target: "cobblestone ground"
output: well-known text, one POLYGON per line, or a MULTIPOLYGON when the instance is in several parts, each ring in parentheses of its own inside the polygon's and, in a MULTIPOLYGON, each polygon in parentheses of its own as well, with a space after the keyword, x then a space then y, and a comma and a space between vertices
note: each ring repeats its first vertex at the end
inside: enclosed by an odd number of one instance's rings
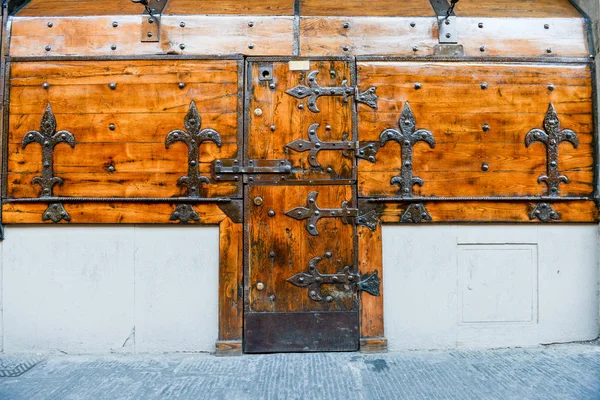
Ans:
POLYGON ((23 367, 19 368, 17 356, 0 356, 0 365, 11 369, 0 378, 0 399, 111 399, 286 399, 503 399, 600 399, 600 344, 562 345, 536 348, 475 351, 419 351, 376 354, 346 353, 252 355, 228 358, 218 358, 208 354, 75 356, 22 357, 23 367))

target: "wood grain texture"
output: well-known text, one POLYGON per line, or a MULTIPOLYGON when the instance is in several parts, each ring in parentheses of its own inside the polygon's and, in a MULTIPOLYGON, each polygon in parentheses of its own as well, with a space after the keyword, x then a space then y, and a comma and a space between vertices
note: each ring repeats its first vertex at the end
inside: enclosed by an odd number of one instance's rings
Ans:
MULTIPOLYGON (((60 144, 54 150, 54 174, 65 179, 65 184, 57 189, 56 194, 62 196, 87 197, 168 197, 186 195, 186 189, 177 186, 177 180, 188 173, 188 148, 182 143, 176 143, 166 150, 165 139, 170 130, 184 129, 184 120, 191 101, 195 102, 202 119, 202 128, 211 128, 219 131, 222 141, 221 148, 212 142, 203 143, 200 148, 200 172, 210 178, 211 162, 218 158, 236 158, 238 154, 240 132, 238 125, 238 61, 183 61, 170 61, 52 62, 46 63, 14 63, 11 73, 11 94, 8 144, 8 192, 11 197, 37 197, 39 188, 31 185, 31 179, 41 171, 41 148, 35 144, 22 149, 21 140, 29 130, 38 130, 42 114, 47 104, 51 104, 57 120, 57 129, 70 131, 74 134, 77 144, 74 149, 60 144), (111 90, 109 83, 116 83, 116 90, 111 90), (49 89, 42 88, 43 83, 49 83, 49 89), (179 83, 185 83, 185 88, 180 88, 179 83)), ((208 197, 234 197, 240 195, 240 187, 234 182, 213 183, 201 186, 201 195, 208 197)))
MULTIPOLYGON (((243 318, 243 289, 242 285, 243 269, 243 225, 235 223, 230 218, 225 218, 220 225, 219 292, 219 340, 223 341, 242 340, 243 318)), ((219 344, 217 344, 217 351, 225 352, 225 347, 219 350, 219 344)))
POLYGON ((272 0, 250 1, 228 0, 204 0, 200 1, 194 0, 171 0, 164 11, 166 15, 174 14, 179 15, 243 15, 278 16, 282 15, 289 16, 293 16, 294 12, 294 0, 272 0))
MULTIPOLYGON (((361 293, 360 300, 361 320, 361 340, 364 338, 377 338, 384 337, 384 316, 383 267, 382 231, 381 224, 379 224, 374 232, 363 226, 358 227, 358 254, 359 270, 362 275, 370 274, 377 270, 381 281, 380 290, 381 296, 373 296, 367 293, 361 293)), ((361 341, 361 350, 363 350, 363 346, 361 341)))
POLYGON ((463 1, 458 3, 455 9, 457 15, 463 17, 491 17, 498 18, 513 17, 517 16, 522 17, 547 18, 577 18, 581 16, 568 0, 495 0, 493 1, 463 1))
POLYGON ((104 0, 100 2, 96 0, 29 0, 26 4, 16 15, 20 17, 43 17, 66 16, 88 16, 111 15, 130 15, 141 14, 143 10, 143 6, 128 1, 118 0, 104 0))
MULTIPOLYGON (((532 202, 485 202, 470 201, 466 202, 424 202, 427 210, 431 216, 432 221, 423 223, 481 223, 481 221, 499 223, 542 223, 537 219, 531 219, 530 215, 538 203, 532 202)), ((556 221, 552 220, 548 223, 552 224, 561 223, 598 223, 598 209, 594 201, 578 201, 576 202, 562 202, 550 203, 552 207, 560 216, 560 220, 556 221)), ((400 223, 402 215, 409 205, 408 203, 386 203, 381 219, 385 223, 400 223)))
POLYGON ((248 229, 248 244, 249 252, 248 277, 249 311, 256 312, 348 311, 353 309, 354 299, 354 292, 343 285, 322 285, 322 297, 333 296, 333 302, 310 300, 308 288, 297 287, 286 281, 297 273, 308 272, 308 263, 314 257, 324 257, 326 252, 331 252, 332 258, 323 258, 317 267, 322 274, 331 274, 341 272, 346 265, 353 265, 355 252, 353 239, 354 227, 349 224, 343 224, 340 218, 323 218, 317 224, 318 236, 312 236, 307 232, 306 221, 301 221, 288 217, 284 213, 297 207, 306 207, 308 194, 312 191, 318 191, 317 205, 321 208, 340 208, 342 201, 352 201, 352 186, 265 186, 251 187, 246 204, 249 214, 248 229), (254 202, 254 198, 262 198, 263 204, 258 207, 254 202), (256 285, 260 282, 264 284, 264 290, 258 290, 256 285), (276 213, 272 218, 268 214, 269 209, 276 213))
MULTIPOLYGON (((341 151, 320 151, 317 158, 322 168, 312 168, 308 160, 308 152, 295 152, 285 146, 298 139, 309 140, 309 126, 316 123, 321 124, 316 133, 322 142, 352 140, 352 99, 345 103, 340 96, 322 96, 317 101, 320 112, 315 114, 308 109, 307 99, 296 99, 285 92, 299 84, 307 85, 307 71, 290 71, 287 62, 272 62, 274 82, 277 86, 274 90, 269 87, 270 82, 258 80, 261 73, 260 63, 253 63, 252 68, 252 84, 249 103, 247 107, 250 118, 247 137, 246 152, 249 159, 265 159, 269 160, 288 159, 295 169, 295 174, 287 179, 326 179, 333 178, 348 179, 352 178, 353 158, 344 157, 341 151), (271 131, 271 127, 275 127, 275 132, 271 131), (300 103, 305 108, 299 109, 300 103), (326 129, 329 124, 331 131, 326 129)), ((349 63, 338 61, 311 61, 310 70, 318 70, 317 81, 320 86, 341 86, 343 80, 351 80, 349 63)))
MULTIPOLYGON (((569 142, 559 146, 559 167, 571 180, 570 184, 561 185, 561 195, 591 195, 594 190, 594 133, 593 126, 591 72, 588 65, 555 66, 551 65, 417 63, 359 62, 359 86, 376 86, 379 99, 377 111, 359 104, 359 141, 364 142, 379 142, 381 132, 388 128, 398 129, 398 120, 405 105, 408 101, 416 119, 418 129, 429 129, 437 142, 432 150, 426 143, 418 142, 414 145, 413 173, 426 181, 422 187, 415 186, 415 194, 425 196, 510 196, 543 195, 546 190, 545 184, 539 184, 536 179, 546 171, 546 148, 540 143, 525 147, 524 137, 532 128, 541 128, 550 101, 555 105, 563 128, 568 128, 577 132, 580 142, 579 148, 574 148, 569 142), (489 170, 485 173, 481 166, 488 163, 489 170), (487 83, 487 89, 480 88, 482 83, 487 83), (421 89, 415 89, 415 83, 421 84, 421 89), (554 90, 547 89, 549 84, 554 85, 554 90), (484 125, 490 126, 488 132, 483 129, 484 125)), ((400 174, 400 145, 390 141, 378 151, 376 164, 359 161, 359 196, 395 196, 399 186, 390 184, 391 177, 400 174)))
MULTIPOLYGON (((71 222, 60 221, 64 224, 175 224, 180 221, 171 221, 170 217, 175 209, 175 205, 163 203, 159 204, 119 203, 85 203, 69 204, 65 203, 64 207, 71 217, 71 222)), ((47 208, 47 204, 4 203, 2 207, 3 224, 39 224, 46 223, 53 224, 53 221, 42 221, 42 215, 47 208)), ((193 207, 200 217, 200 221, 189 221, 193 223, 203 225, 219 225, 226 216, 217 204, 198 204, 193 207)))
POLYGON ((360 342, 360 351, 363 353, 380 353, 387 352, 388 346, 388 342, 386 338, 365 338, 361 337, 360 342))
POLYGON ((387 0, 348 0, 337 3, 325 2, 318 0, 301 0, 300 5, 301 15, 306 16, 324 16, 328 17, 347 16, 365 16, 388 17, 410 17, 433 16, 435 15, 429 0, 413 0, 409 1, 387 0))
POLYGON ((216 350, 215 355, 219 357, 241 356, 243 354, 242 345, 242 340, 233 340, 231 341, 216 341, 216 350))

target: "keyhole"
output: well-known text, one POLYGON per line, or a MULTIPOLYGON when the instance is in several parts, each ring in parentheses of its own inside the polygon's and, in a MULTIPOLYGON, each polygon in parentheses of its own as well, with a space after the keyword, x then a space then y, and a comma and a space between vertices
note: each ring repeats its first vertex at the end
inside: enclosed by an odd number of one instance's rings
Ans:
POLYGON ((263 70, 262 73, 262 77, 266 79, 268 79, 270 76, 270 72, 267 70, 263 70))

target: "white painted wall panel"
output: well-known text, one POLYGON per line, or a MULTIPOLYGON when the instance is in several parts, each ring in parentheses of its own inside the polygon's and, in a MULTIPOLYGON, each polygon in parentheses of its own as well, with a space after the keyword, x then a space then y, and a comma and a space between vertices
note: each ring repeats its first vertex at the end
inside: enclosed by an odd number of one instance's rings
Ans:
POLYGON ((390 349, 425 349, 463 347, 490 347, 519 346, 595 339, 598 335, 598 227, 593 225, 553 225, 405 226, 384 226, 383 233, 384 258, 385 327, 390 349))

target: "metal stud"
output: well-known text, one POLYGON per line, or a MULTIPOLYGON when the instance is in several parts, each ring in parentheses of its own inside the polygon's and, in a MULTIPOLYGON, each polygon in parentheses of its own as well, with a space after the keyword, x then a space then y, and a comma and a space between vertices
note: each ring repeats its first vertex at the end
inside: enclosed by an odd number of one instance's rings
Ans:
POLYGON ((48 28, 52 28, 53 26, 53 22, 48 22, 47 24, 48 28))
POLYGON ((550 25, 548 24, 544 24, 544 29, 548 30, 549 28, 550 30, 550 25))
POLYGON ((178 85, 178 86, 180 89, 184 89, 186 86, 187 85, 183 82, 180 82, 178 85))
POLYGON ((249 49, 254 49, 255 45, 253 43, 249 43, 248 46, 249 49))
POLYGON ((263 200, 262 197, 258 196, 259 197, 255 197, 253 201, 256 206, 261 206, 263 204, 263 200))
POLYGON ((480 52, 485 52, 486 51, 486 47, 485 46, 481 46, 480 48, 480 52))
POLYGON ((116 127, 115 124, 111 123, 110 125, 109 123, 109 130, 114 131, 115 131, 116 127))
POLYGON ((276 214, 274 210, 269 210, 268 212, 268 216, 270 217, 274 217, 276 214))
POLYGON ((344 22, 342 25, 344 29, 348 29, 350 28, 350 24, 348 22, 344 22))
POLYGON ((482 125, 482 129, 484 132, 488 132, 490 129, 490 125, 486 123, 482 125))
POLYGON ((412 47, 413 52, 419 51, 418 50, 418 45, 417 47, 416 45, 412 47))
POLYGON ((484 26, 484 25, 481 21, 479 24, 478 22, 478 27, 481 28, 485 27, 484 26))
POLYGON ((181 23, 180 21, 180 27, 183 28, 186 26, 186 23, 182 21, 181 23))
POLYGON ((410 25, 410 26, 414 28, 416 25, 416 23, 415 22, 411 22, 410 25))
POLYGON ((302 110, 304 109, 304 105, 305 104, 301 103, 299 104, 298 105, 298 109, 302 110))
POLYGON ((422 88, 422 84, 418 82, 414 84, 414 88, 417 90, 421 89, 422 88))
POLYGON ((488 84, 485 82, 484 82, 480 84, 480 86, 482 90, 486 90, 488 88, 488 84))
POLYGON ((183 43, 182 42, 179 46, 181 50, 184 50, 186 47, 187 46, 183 43))
POLYGON ((553 90, 554 92, 555 86, 553 84, 549 84, 548 87, 548 91, 552 92, 553 90))
POLYGON ((546 51, 548 54, 552 53, 552 47, 551 49, 550 47, 546 49, 546 51))
POLYGON ((45 50, 48 52, 52 50, 50 49, 52 49, 50 45, 46 45, 48 46, 45 46, 45 50))
POLYGON ((113 50, 113 51, 117 49, 117 47, 114 43, 112 46, 111 44, 111 50, 113 50))
POLYGON ((488 163, 483 163, 481 168, 483 172, 484 171, 485 172, 489 170, 489 166, 488 163))
POLYGON ((263 112, 261 108, 256 108, 254 111, 255 116, 262 116, 263 114, 263 112))
POLYGON ((276 85, 275 83, 271 83, 269 86, 269 88, 273 90, 276 89, 276 85))
POLYGON ((345 52, 349 51, 349 47, 348 46, 344 46, 342 47, 343 51, 347 51, 345 52))
POLYGON ((116 21, 113 21, 112 25, 115 29, 116 28, 119 26, 119 23, 116 21))
POLYGON ((257 290, 259 291, 263 291, 265 287, 264 283, 260 282, 259 281, 256 285, 257 290))
POLYGON ((114 173, 116 170, 114 166, 113 165, 109 165, 111 166, 108 166, 107 171, 110 173, 114 173))
POLYGON ((249 27, 253 27, 254 26, 254 22, 253 21, 249 21, 248 24, 249 27))
POLYGON ((117 86, 117 84, 113 82, 109 84, 109 88, 112 90, 115 90, 117 86))
POLYGON ((44 82, 42 86, 44 88, 42 89, 48 90, 50 86, 49 83, 45 82, 44 82))

